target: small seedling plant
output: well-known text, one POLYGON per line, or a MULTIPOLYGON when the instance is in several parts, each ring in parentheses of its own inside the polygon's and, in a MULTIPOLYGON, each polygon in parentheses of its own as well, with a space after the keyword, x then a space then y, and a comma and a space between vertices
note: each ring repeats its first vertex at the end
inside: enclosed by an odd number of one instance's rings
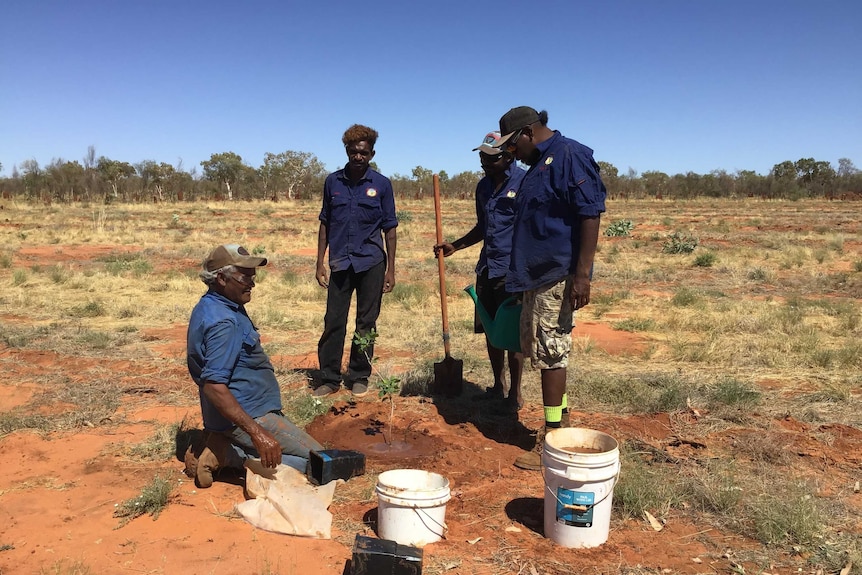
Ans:
POLYGON ((369 351, 373 346, 378 336, 377 330, 373 329, 364 334, 354 333, 353 342, 368 360, 373 372, 378 378, 377 386, 378 390, 378 395, 380 399, 388 399, 390 406, 389 431, 388 437, 384 433, 384 439, 388 445, 392 446, 392 424, 394 416, 394 398, 399 392, 401 379, 393 376, 384 377, 377 368, 375 364, 376 358, 370 357, 369 351))

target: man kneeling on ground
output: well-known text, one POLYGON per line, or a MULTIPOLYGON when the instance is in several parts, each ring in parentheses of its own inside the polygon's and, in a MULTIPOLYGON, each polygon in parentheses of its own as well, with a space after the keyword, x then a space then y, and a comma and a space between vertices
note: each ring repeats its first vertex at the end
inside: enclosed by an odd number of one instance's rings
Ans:
POLYGON ((259 458, 264 467, 275 468, 280 462, 304 472, 310 451, 323 449, 322 445, 286 418, 283 413, 279 386, 271 363, 260 342, 260 336, 245 310, 255 284, 256 268, 267 264, 266 258, 252 256, 246 249, 236 244, 226 244, 213 249, 204 262, 200 277, 209 288, 192 311, 187 337, 187 364, 192 378, 198 386, 204 430, 204 440, 201 445, 190 448, 186 455, 186 473, 195 478, 198 487, 211 487, 214 472, 225 467, 242 469, 244 459, 259 458))

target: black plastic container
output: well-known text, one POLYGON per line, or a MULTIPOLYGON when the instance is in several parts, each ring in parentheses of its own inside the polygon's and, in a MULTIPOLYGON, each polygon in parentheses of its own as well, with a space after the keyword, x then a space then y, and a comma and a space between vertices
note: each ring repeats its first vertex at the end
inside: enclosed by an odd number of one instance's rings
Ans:
POLYGON ((351 575, 421 575, 423 555, 422 549, 399 544, 394 541, 363 536, 357 534, 355 539, 351 564, 351 575))
POLYGON ((328 450, 310 451, 309 464, 307 468, 307 476, 311 482, 320 485, 326 484, 333 480, 338 479, 346 480, 354 476, 365 474, 365 455, 359 451, 330 449, 328 450))

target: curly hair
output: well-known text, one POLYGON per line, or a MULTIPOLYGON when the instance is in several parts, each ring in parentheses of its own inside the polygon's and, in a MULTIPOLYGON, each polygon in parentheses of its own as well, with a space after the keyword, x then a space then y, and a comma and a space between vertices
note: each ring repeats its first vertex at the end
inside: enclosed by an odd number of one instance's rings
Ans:
POLYGON ((368 142, 369 146, 373 149, 378 137, 378 132, 370 127, 358 124, 354 124, 347 129, 342 137, 342 141, 345 146, 346 147, 353 143, 364 141, 368 142))

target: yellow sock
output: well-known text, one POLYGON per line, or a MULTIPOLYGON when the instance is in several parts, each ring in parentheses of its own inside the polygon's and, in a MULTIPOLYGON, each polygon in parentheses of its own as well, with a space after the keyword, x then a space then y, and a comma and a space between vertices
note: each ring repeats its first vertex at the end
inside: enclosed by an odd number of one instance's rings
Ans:
POLYGON ((561 427, 562 411, 562 406, 544 406, 545 421, 546 427, 561 427))

